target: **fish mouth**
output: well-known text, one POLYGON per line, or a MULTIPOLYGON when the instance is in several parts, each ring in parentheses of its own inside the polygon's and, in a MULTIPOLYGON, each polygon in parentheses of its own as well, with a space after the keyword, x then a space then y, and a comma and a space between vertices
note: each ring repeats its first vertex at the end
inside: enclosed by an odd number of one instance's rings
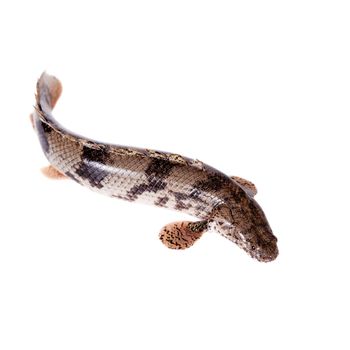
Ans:
POLYGON ((253 255, 251 256, 261 262, 270 262, 276 259, 279 253, 279 251, 276 243, 270 243, 269 246, 263 248, 257 249, 253 255))
POLYGON ((277 238, 273 235, 271 230, 260 232, 254 232, 253 238, 251 237, 247 238, 243 231, 236 227, 232 225, 221 226, 214 222, 211 227, 225 237, 236 244, 242 249, 250 256, 260 262, 270 262, 276 259, 279 253, 277 245, 277 238))

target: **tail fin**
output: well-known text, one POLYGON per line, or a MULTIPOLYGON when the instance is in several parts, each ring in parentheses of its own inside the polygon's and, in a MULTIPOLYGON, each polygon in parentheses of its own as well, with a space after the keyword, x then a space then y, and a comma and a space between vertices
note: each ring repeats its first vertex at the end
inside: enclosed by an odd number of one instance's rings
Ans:
POLYGON ((38 109, 46 114, 50 114, 60 96, 62 92, 62 86, 60 81, 55 77, 48 74, 45 71, 40 77, 37 83, 37 92, 36 96, 37 106, 38 109))
POLYGON ((56 104, 62 92, 62 86, 60 81, 56 77, 43 72, 37 82, 36 89, 36 106, 33 108, 35 109, 32 117, 34 126, 40 120, 41 123, 46 124, 42 127, 48 126, 52 129, 61 134, 63 134, 67 137, 68 135, 76 139, 80 139, 83 143, 89 140, 66 129, 56 120, 52 114, 52 111, 56 104))

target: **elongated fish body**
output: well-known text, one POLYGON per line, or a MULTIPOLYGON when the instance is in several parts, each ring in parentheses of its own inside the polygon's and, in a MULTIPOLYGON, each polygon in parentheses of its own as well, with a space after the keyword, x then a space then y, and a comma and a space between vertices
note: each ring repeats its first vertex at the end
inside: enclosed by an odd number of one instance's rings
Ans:
POLYGON ((136 201, 185 212, 199 219, 197 222, 184 222, 169 224, 162 229, 160 238, 169 248, 182 249, 192 245, 207 229, 213 229, 237 244, 252 256, 260 261, 270 261, 275 259, 278 254, 277 241, 261 208, 254 199, 255 187, 249 181, 236 177, 230 177, 202 162, 171 153, 103 143, 82 137, 63 128, 52 116, 52 110, 61 93, 61 84, 55 77, 43 73, 37 84, 36 106, 32 116, 32 121, 45 155, 54 171, 72 179, 82 185, 100 193, 132 202, 136 201))

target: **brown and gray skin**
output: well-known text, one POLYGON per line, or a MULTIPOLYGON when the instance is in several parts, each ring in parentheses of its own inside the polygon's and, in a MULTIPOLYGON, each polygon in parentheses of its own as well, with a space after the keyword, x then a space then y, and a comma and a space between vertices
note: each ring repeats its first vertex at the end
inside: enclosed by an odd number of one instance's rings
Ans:
POLYGON ((277 241, 261 208, 253 197, 256 193, 255 185, 239 177, 229 177, 217 170, 197 160, 193 160, 176 154, 137 148, 120 146, 98 142, 77 135, 63 128, 52 116, 52 111, 62 91, 61 85, 58 79, 43 72, 37 84, 36 106, 31 118, 43 150, 51 165, 44 170, 45 175, 54 178, 69 177, 84 186, 109 196, 131 201, 143 202, 184 212, 198 218, 197 222, 182 222, 172 223, 164 227, 160 234, 161 241, 170 248, 181 249, 189 247, 207 230, 213 229, 242 248, 252 257, 260 261, 266 262, 274 260, 278 254, 277 241))

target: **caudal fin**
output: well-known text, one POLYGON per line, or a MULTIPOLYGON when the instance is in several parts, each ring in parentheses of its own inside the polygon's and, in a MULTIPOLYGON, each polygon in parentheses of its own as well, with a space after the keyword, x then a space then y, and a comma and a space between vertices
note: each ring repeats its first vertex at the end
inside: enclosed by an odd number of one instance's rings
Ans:
POLYGON ((50 113, 54 107, 62 92, 62 86, 60 81, 55 77, 44 72, 40 77, 37 83, 37 92, 36 96, 37 104, 37 108, 45 113, 50 113))

